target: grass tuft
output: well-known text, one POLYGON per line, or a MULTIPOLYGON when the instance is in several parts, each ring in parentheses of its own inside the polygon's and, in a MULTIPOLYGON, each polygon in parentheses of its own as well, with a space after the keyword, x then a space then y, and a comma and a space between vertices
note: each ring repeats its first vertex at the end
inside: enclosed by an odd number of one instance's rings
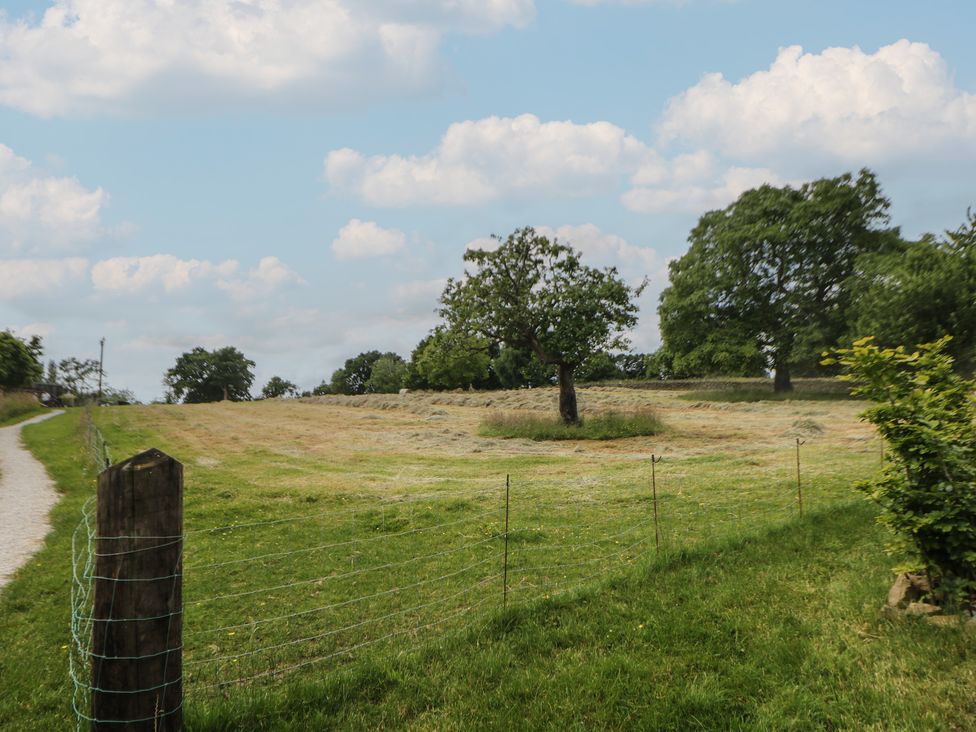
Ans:
POLYGON ((0 394, 0 427, 14 424, 36 414, 42 413, 45 409, 32 394, 12 393, 10 394, 0 394))
POLYGON ((584 418, 578 425, 567 425, 557 418, 535 414, 496 413, 488 416, 480 425, 479 432, 482 436, 508 438, 524 438, 538 441, 551 440, 606 440, 659 434, 665 427, 656 412, 648 407, 631 411, 608 411, 584 418))

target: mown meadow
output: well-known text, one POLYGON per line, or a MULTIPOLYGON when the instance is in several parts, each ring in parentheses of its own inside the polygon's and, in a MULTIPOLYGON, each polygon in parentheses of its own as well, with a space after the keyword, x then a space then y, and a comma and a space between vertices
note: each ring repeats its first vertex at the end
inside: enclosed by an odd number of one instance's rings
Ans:
MULTIPOLYGON (((880 467, 880 444, 857 416, 864 404, 846 400, 731 401, 609 386, 580 390, 583 412, 654 410, 663 427, 655 436, 550 442, 483 436, 481 424, 493 413, 544 413, 555 401, 554 390, 347 398, 98 409, 94 416, 116 460, 154 446, 183 461, 186 471, 184 572, 186 716, 187 728, 204 730, 399 727, 434 729, 500 728, 833 729, 969 729, 976 723, 976 638, 956 629, 887 621, 878 613, 898 558, 884 555, 885 533, 874 524, 874 510, 851 486, 880 467), (659 522, 656 542, 650 455, 664 456, 656 468, 659 522), (798 516, 796 442, 800 444, 804 516, 798 516), (510 496, 506 591, 504 530, 506 477, 510 496)), ((64 490, 46 546, 0 595, 0 728, 59 729, 74 724, 68 675, 71 537, 94 486, 94 469, 87 460, 79 410, 26 429, 26 441, 64 490)))

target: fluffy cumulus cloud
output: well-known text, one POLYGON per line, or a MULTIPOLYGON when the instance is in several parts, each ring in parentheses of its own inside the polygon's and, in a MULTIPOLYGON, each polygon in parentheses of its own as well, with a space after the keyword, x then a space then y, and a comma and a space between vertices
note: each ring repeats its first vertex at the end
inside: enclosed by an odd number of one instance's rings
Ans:
POLYGON ((946 144, 976 149, 976 95, 957 89, 942 57, 928 45, 901 40, 869 54, 858 48, 829 48, 818 54, 806 53, 798 46, 781 49, 772 65, 733 84, 718 73, 708 74, 696 85, 671 100, 658 127, 662 140, 708 146, 725 154, 741 158, 776 153, 817 150, 854 163, 927 151, 946 144))
POLYGON ((182 0, 54 0, 38 20, 0 17, 0 103, 43 116, 141 111, 162 108, 192 109, 222 104, 281 102, 289 106, 344 107, 387 95, 428 89, 442 71, 437 48, 444 32, 489 32, 507 26, 524 26, 534 15, 533 0, 276 0, 182 0))
POLYGON ((66 288, 79 282, 87 275, 89 266, 87 259, 74 257, 61 259, 0 259, 0 300, 12 300, 30 297, 55 298, 64 296, 66 288))
POLYGON ((403 249, 406 243, 406 237, 403 232, 395 229, 385 229, 373 222, 353 218, 338 232, 330 247, 337 259, 344 260, 384 256, 393 254, 403 249))
POLYGON ((275 257, 264 257, 256 267, 246 272, 241 272, 240 264, 235 260, 226 260, 216 263, 204 260, 185 259, 163 254, 137 257, 115 257, 98 262, 92 267, 91 279, 95 292, 134 295, 162 291, 168 293, 184 290, 197 283, 209 283, 237 299, 266 295, 286 284, 302 282, 301 278, 275 257))
POLYGON ((88 189, 75 178, 50 176, 36 170, 30 161, 15 154, 11 148, 0 143, 0 253, 8 255, 62 249, 95 238, 100 230, 100 216, 109 196, 100 188, 88 189))
POLYGON ((621 197, 626 208, 640 212, 660 212, 671 211, 694 212, 723 207, 734 201, 744 191, 766 184, 781 186, 788 182, 771 169, 725 165, 711 153, 704 149, 694 153, 678 155, 670 159, 654 156, 631 179, 633 187, 621 197))
POLYGON ((649 152, 646 146, 617 126, 605 121, 583 124, 566 121, 543 122, 531 113, 515 117, 493 117, 451 124, 435 150, 419 156, 383 155, 368 156, 347 148, 331 151, 325 159, 325 175, 333 190, 351 193, 375 206, 454 205, 477 204, 511 196, 580 196, 598 192, 602 186, 615 183, 621 175, 638 169, 649 152))

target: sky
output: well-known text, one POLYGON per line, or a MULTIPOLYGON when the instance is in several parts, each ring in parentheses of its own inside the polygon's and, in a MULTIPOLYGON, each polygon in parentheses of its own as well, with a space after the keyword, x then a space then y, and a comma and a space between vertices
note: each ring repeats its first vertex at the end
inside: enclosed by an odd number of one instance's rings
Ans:
POLYGON ((638 352, 658 347, 657 298, 667 283, 667 262, 686 251, 688 233, 700 216, 760 184, 789 185, 870 167, 892 202, 891 221, 910 237, 957 228, 976 201, 976 3, 966 0, 377 0, 0 0, 0 329, 43 337, 46 358, 96 358, 104 336, 107 380, 146 401, 163 396, 163 373, 190 348, 235 346, 256 362, 255 393, 274 374, 311 389, 361 350, 409 352, 438 321, 436 301, 448 278, 462 275, 464 250, 528 225, 575 247, 592 267, 615 266, 629 283, 649 279, 631 341, 638 352))

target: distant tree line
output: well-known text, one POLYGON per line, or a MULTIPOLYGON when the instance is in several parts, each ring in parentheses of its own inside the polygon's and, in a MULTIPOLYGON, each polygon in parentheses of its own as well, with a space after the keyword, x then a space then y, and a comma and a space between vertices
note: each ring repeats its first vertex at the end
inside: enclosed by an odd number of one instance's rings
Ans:
MULTIPOLYGON (((976 369, 976 216, 969 211, 959 229, 910 241, 890 222, 890 206, 873 171, 865 170, 794 186, 764 186, 745 192, 728 207, 703 214, 690 234, 688 251, 669 265, 669 282, 658 307, 663 345, 653 354, 632 353, 624 334, 636 324, 635 298, 643 288, 625 285, 613 268, 598 270, 581 264, 578 252, 529 228, 518 229, 490 249, 465 251, 465 277, 449 280, 440 300, 442 321, 417 344, 407 359, 396 353, 370 350, 351 357, 308 394, 392 393, 402 389, 511 389, 559 385, 561 415, 566 422, 577 422, 574 382, 773 375, 776 391, 790 391, 793 377, 833 375, 837 367, 820 363, 823 352, 871 335, 880 346, 926 343, 951 335, 947 348, 959 371, 976 369)), ((198 348, 182 357, 165 378, 171 398, 183 400, 250 399, 253 363, 233 348, 210 352, 198 348)), ((296 385, 276 376, 261 391, 265 399, 298 395, 296 385)))

